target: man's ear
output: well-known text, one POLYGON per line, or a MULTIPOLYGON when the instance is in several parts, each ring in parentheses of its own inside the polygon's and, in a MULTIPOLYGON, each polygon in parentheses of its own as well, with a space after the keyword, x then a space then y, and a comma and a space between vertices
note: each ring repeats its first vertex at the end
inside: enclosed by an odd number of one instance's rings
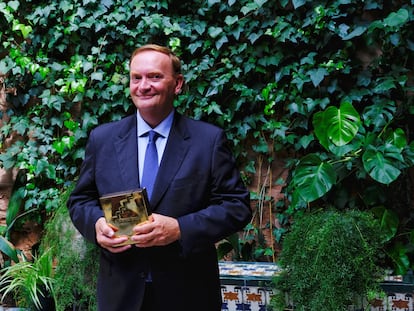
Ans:
POLYGON ((184 84, 184 78, 182 74, 178 74, 176 77, 176 82, 175 93, 176 95, 180 94, 184 84))

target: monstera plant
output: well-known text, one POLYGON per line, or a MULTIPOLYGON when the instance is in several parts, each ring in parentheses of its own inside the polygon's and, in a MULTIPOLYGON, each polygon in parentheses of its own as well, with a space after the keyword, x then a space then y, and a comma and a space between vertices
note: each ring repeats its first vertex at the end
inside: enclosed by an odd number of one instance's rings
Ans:
POLYGON ((409 249, 413 232, 407 231, 402 235, 406 236, 405 244, 398 240, 397 233, 402 224, 399 216, 392 206, 388 205, 384 197, 384 192, 390 189, 390 184, 397 181, 400 175, 413 165, 414 143, 408 144, 404 129, 392 126, 392 112, 396 109, 393 104, 372 105, 362 109, 360 114, 350 102, 344 101, 338 107, 330 106, 325 109, 314 114, 312 121, 315 135, 321 147, 319 152, 308 153, 298 160, 297 164, 292 173, 292 181, 289 186, 291 193, 291 208, 318 206, 329 207, 334 207, 338 209, 353 208, 372 211, 380 221, 382 230, 388 242, 385 252, 388 258, 384 261, 398 273, 404 273, 410 268, 409 249))

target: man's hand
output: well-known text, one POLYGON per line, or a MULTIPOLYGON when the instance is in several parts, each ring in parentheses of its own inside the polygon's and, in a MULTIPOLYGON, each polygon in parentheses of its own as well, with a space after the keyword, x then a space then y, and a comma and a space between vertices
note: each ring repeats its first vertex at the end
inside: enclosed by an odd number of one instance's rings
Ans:
POLYGON ((167 245, 180 239, 181 235, 179 226, 178 221, 174 218, 158 214, 153 213, 150 217, 150 221, 145 223, 136 225, 133 230, 135 234, 131 239, 136 242, 136 247, 141 247, 162 246, 167 245))
POLYGON ((114 237, 115 233, 113 229, 108 225, 104 217, 98 219, 95 225, 96 233, 96 238, 99 245, 104 248, 113 253, 119 253, 129 249, 132 245, 128 245, 119 247, 114 246, 120 243, 124 242, 129 238, 125 237, 114 237))

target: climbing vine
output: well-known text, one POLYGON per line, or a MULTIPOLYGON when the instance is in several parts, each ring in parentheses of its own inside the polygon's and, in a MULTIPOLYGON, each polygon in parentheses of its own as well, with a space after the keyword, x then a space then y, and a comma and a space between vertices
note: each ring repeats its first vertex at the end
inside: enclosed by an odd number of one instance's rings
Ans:
MULTIPOLYGON (((16 0, 0 2, 0 72, 6 88, 15 88, 16 92, 7 94, 8 107, 0 109, 2 116, 9 116, 0 129, 0 164, 5 169, 18 168, 21 172, 16 183, 15 210, 32 212, 41 222, 58 204, 58 193, 77 177, 89 131, 98 124, 119 119, 133 110, 128 95, 128 58, 135 47, 150 42, 168 45, 182 58, 187 90, 176 100, 177 109, 187 115, 214 123, 225 129, 247 184, 251 185, 258 175, 258 158, 264 159, 264 173, 280 158, 289 170, 289 178, 258 182, 263 187, 252 187, 252 197, 259 206, 271 206, 273 218, 261 228, 252 223, 253 233, 269 227, 278 243, 296 211, 321 206, 344 208, 374 209, 387 225, 390 241, 389 255, 401 270, 411 267, 410 238, 391 243, 396 236, 410 236, 414 221, 407 210, 412 204, 411 168, 413 164, 412 126, 413 100, 413 0, 374 1, 240 0, 178 1, 174 0, 148 1, 105 0, 21 1, 16 0), (260 193, 258 189, 271 190, 276 184, 285 184, 283 201, 260 193), (265 204, 257 198, 263 198, 270 204, 265 204), (11 135, 16 138, 9 144, 11 135)), ((255 258, 267 260, 275 256, 258 243, 255 258)))

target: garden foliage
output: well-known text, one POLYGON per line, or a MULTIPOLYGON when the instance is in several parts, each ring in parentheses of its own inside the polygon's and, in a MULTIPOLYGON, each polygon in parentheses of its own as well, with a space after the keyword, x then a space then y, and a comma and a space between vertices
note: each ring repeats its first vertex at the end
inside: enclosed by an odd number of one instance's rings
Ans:
POLYGON ((367 303, 382 292, 379 285, 383 278, 384 273, 377 265, 377 254, 382 243, 382 235, 376 219, 368 212, 355 210, 344 212, 333 210, 319 211, 298 216, 284 242, 284 246, 280 258, 280 263, 283 268, 283 272, 274 278, 275 286, 278 290, 272 299, 273 303, 277 310, 285 310, 286 305, 292 303, 297 311, 313 310, 324 311, 339 310, 350 310, 349 306, 354 305, 353 310, 368 310, 367 303), (289 302, 286 302, 286 293, 289 293, 289 302))
MULTIPOLYGON (((1 144, 0 164, 5 169, 18 168, 25 173, 16 196, 17 208, 28 211, 40 221, 58 205, 60 190, 77 177, 89 131, 99 123, 120 119, 131 111, 132 105, 128 97, 128 58, 137 46, 150 42, 168 45, 182 58, 187 91, 177 98, 177 109, 185 114, 217 124, 225 129, 247 184, 251 181, 261 158, 270 166, 276 157, 283 157, 292 174, 285 183, 286 201, 270 205, 275 210, 280 226, 273 232, 278 241, 295 211, 316 206, 333 206, 339 209, 352 208, 374 210, 381 220, 390 242, 387 252, 395 269, 404 272, 412 265, 412 232, 414 220, 408 210, 412 203, 412 186, 409 173, 414 161, 413 124, 414 0, 366 1, 338 0, 333 1, 277 0, 179 1, 175 0, 145 1, 105 0, 20 1, 14 0, 0 2, 0 72, 9 107, 1 107, 3 125, 0 130, 1 144)), ((253 199, 261 198, 259 192, 252 191, 253 199)), ((272 180, 269 187, 279 181, 272 180)))

